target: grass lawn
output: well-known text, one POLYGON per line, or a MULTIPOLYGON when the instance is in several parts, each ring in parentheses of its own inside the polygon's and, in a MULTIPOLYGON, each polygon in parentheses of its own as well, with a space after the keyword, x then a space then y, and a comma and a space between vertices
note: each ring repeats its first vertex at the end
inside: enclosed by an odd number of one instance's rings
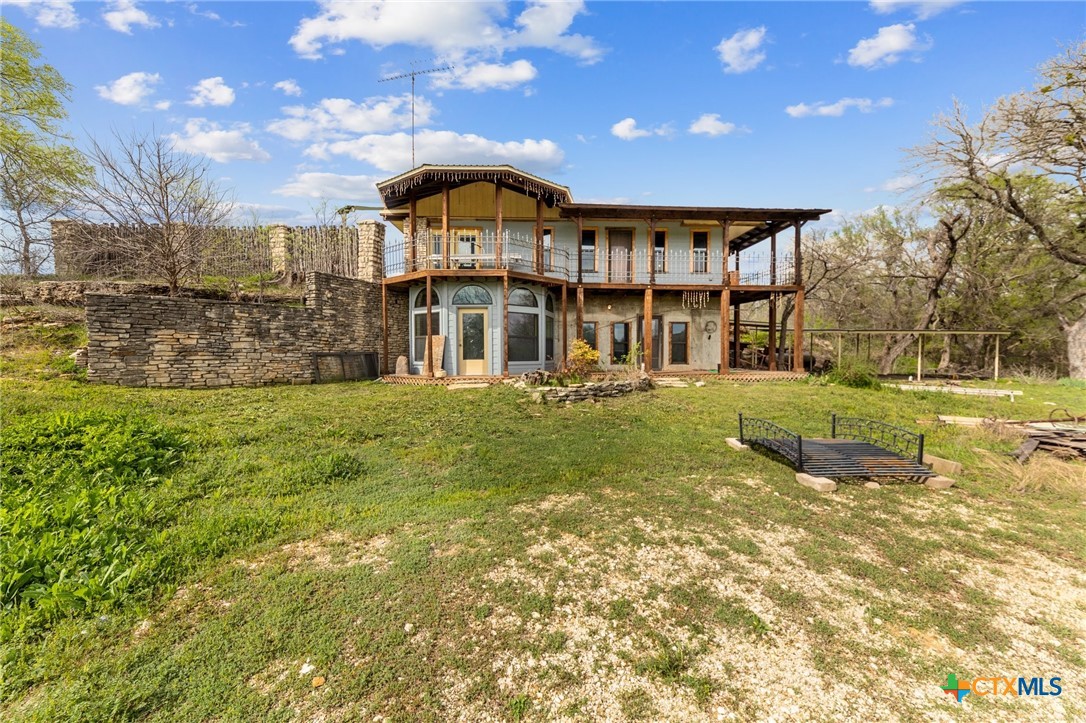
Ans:
POLYGON ((367 383, 209 391, 126 389, 88 385, 67 376, 54 351, 80 339, 75 325, 22 333, 22 345, 5 349, 0 386, 4 431, 54 424, 57 414, 94 412, 183 441, 181 462, 135 479, 125 503, 105 495, 91 524, 127 509, 114 542, 133 573, 71 601, 56 592, 59 613, 44 607, 50 593, 4 601, 1 717, 6 720, 762 720, 1065 720, 1086 718, 1086 467, 1037 458, 1020 471, 998 456, 1018 445, 1008 436, 963 427, 924 426, 928 451, 966 464, 956 487, 942 493, 905 483, 870 489, 848 483, 829 495, 797 485, 790 470, 766 456, 726 449, 739 412, 772 418, 805 434, 826 434, 831 411, 882 419, 911 428, 937 414, 1045 418, 1055 405, 1086 412, 1086 389, 1054 384, 1000 383, 1026 393, 1017 401, 787 383, 740 385, 714 380, 703 388, 663 389, 597 404, 538 405, 508 386, 458 392, 367 383), (962 679, 987 676, 1061 677, 1060 697, 969 696, 959 705, 939 689, 950 672, 962 679))

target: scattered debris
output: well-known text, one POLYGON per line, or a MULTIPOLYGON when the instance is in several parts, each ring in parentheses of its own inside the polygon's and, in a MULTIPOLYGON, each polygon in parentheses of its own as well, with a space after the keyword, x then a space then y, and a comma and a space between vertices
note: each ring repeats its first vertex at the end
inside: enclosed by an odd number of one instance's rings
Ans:
POLYGON ((994 429, 1008 429, 1027 437, 1011 455, 1021 463, 1026 462, 1033 453, 1039 449, 1067 459, 1079 459, 1086 460, 1086 416, 1072 415, 1067 409, 1054 409, 1051 418, 1058 412, 1063 412, 1068 416, 1043 420, 1004 420, 989 418, 945 416, 939 415, 938 422, 970 427, 984 427, 994 429))
POLYGON ((324 685, 326 681, 325 677, 321 676, 313 677, 312 684, 312 688, 318 688, 324 685))
POLYGON ((884 386, 910 391, 938 392, 976 396, 997 397, 1007 397, 1013 402, 1016 396, 1020 396, 1024 392, 1017 390, 1008 390, 941 385, 924 385, 923 384, 885 384, 884 386))

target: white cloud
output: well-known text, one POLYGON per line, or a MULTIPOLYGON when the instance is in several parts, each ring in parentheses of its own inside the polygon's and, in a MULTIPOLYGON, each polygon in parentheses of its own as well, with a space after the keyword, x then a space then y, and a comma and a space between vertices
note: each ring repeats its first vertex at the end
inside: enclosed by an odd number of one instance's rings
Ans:
MULTIPOLYGON (((417 133, 415 139, 417 163, 445 163, 449 164, 508 163, 531 171, 547 172, 559 169, 565 153, 551 140, 495 141, 473 134, 461 134, 450 131, 423 130, 417 133)), ((324 160, 332 155, 343 155, 371 164, 384 171, 397 172, 411 168, 411 135, 403 132, 387 135, 366 135, 356 139, 316 144, 306 149, 306 155, 324 160)))
POLYGON ((288 96, 302 96, 302 89, 294 79, 285 79, 274 84, 273 88, 281 91, 288 96))
POLYGON ((725 67, 724 72, 729 73, 744 73, 754 69, 765 60, 766 54, 761 48, 766 36, 767 31, 765 25, 760 27, 740 30, 730 37, 724 39, 715 47, 725 67))
POLYGON ((665 136, 671 135, 673 130, 670 124, 665 124, 649 129, 638 128, 635 119, 631 117, 628 117, 616 123, 611 127, 612 135, 626 141, 630 141, 640 138, 647 137, 652 135, 665 136))
POLYGON ((917 20, 925 20, 964 2, 964 0, 870 0, 869 6, 878 14, 888 14, 901 10, 912 9, 917 20))
POLYGON ((585 11, 583 2, 549 2, 530 0, 511 26, 501 24, 509 16, 506 2, 451 2, 427 3, 422 10, 418 4, 407 2, 355 2, 351 0, 320 0, 317 15, 302 19, 289 43, 300 56, 313 59, 321 57, 325 45, 357 40, 378 49, 399 43, 429 48, 441 55, 458 58, 470 51, 492 53, 519 48, 544 48, 575 57, 586 63, 597 62, 602 56, 602 51, 593 38, 567 32, 575 17, 585 11))
POLYGON ((376 200, 378 196, 375 185, 382 177, 367 175, 345 175, 322 172, 305 172, 296 175, 273 193, 279 195, 292 197, 321 198, 348 200, 376 200))
POLYGON ((193 95, 187 104, 197 106, 204 106, 208 105, 219 106, 229 106, 235 101, 235 93, 233 89, 226 85, 223 78, 218 76, 203 79, 191 88, 193 95))
POLYGON ((172 105, 171 101, 167 100, 162 100, 164 101, 159 101, 154 104, 154 109, 164 111, 169 109, 172 105))
MULTIPOLYGON (((411 97, 409 93, 398 96, 381 96, 368 98, 359 103, 347 99, 337 98, 322 99, 316 106, 289 106, 282 109, 287 117, 267 123, 266 129, 289 140, 298 141, 333 138, 345 138, 348 133, 375 133, 407 128, 411 126, 411 97)), ((434 106, 423 97, 415 97, 415 121, 417 126, 427 125, 434 114, 434 106)))
POLYGON ((871 69, 885 66, 898 62, 904 53, 919 53, 931 47, 930 39, 920 40, 915 33, 915 24, 897 24, 880 28, 875 36, 860 40, 856 46, 849 51, 848 60, 849 65, 871 69))
POLYGON ((434 86, 440 88, 459 88, 472 90, 478 92, 490 89, 498 89, 507 90, 536 79, 538 73, 533 64, 526 60, 520 59, 508 64, 480 62, 466 67, 458 67, 451 71, 435 77, 434 86))
POLYGON ((102 13, 102 17, 111 29, 130 35, 133 26, 141 26, 145 28, 155 28, 160 26, 160 22, 145 11, 139 8, 134 0, 114 0, 109 11, 102 13))
POLYGON ((82 21, 75 11, 72 0, 4 0, 4 5, 21 7, 28 14, 33 16, 36 23, 39 27, 47 27, 67 29, 75 29, 82 21))
POLYGON ((235 123, 228 129, 222 129, 218 123, 210 122, 202 118, 192 118, 185 123, 184 135, 173 134, 169 136, 178 150, 189 153, 206 155, 217 162, 226 162, 237 160, 266 161, 272 157, 255 141, 247 137, 252 127, 247 123, 235 123))
POLYGON ((893 193, 901 193, 917 186, 923 180, 919 177, 914 175, 907 174, 889 179, 878 186, 865 188, 865 192, 872 192, 881 191, 893 193))
POLYGON ((160 75, 156 73, 138 72, 133 72, 120 77, 106 85, 95 86, 99 96, 107 100, 123 105, 137 105, 154 92, 154 86, 160 82, 160 75))
POLYGON ((719 114, 709 114, 707 113, 702 115, 691 124, 688 130, 689 133, 713 136, 725 135, 733 133, 737 130, 737 126, 733 122, 721 122, 719 114))
POLYGON ((885 97, 877 100, 866 98, 843 98, 831 104, 821 101, 812 104, 802 103, 785 107, 785 111, 790 117, 798 118, 815 116, 830 117, 840 117, 850 108, 854 108, 863 113, 869 113, 875 110, 892 106, 894 102, 892 98, 885 97))

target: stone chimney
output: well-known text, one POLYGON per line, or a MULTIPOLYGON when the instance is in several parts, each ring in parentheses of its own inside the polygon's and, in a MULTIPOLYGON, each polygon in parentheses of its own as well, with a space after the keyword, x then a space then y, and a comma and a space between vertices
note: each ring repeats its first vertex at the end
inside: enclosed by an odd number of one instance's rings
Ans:
POLYGON ((382 283, 384 276, 384 251, 385 225, 381 222, 374 220, 363 220, 358 222, 358 279, 375 283, 382 283))

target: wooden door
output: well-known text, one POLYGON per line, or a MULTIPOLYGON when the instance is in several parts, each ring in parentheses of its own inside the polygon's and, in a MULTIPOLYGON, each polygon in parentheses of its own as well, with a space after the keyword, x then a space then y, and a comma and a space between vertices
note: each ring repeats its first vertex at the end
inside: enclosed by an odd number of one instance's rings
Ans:
POLYGON ((633 229, 608 229, 608 281, 618 283, 630 283, 633 279, 633 229))
POLYGON ((485 375, 489 372, 488 313, 487 309, 468 309, 458 309, 458 374, 463 375, 485 375))

